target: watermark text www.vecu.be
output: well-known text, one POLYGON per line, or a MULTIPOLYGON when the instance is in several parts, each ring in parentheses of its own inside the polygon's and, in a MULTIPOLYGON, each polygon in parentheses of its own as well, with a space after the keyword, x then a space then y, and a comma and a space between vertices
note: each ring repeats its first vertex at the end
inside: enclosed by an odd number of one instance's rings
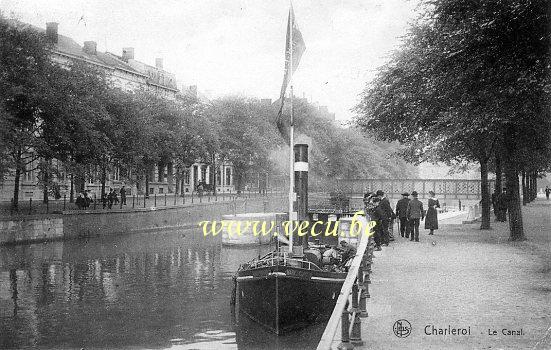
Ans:
MULTIPOLYGON (((316 221, 312 222, 306 221, 283 221, 281 225, 284 235, 288 237, 292 234, 297 235, 301 237, 309 234, 313 237, 322 236, 326 236, 357 237, 363 234, 368 237, 374 234, 372 229, 377 225, 375 221, 367 221, 359 219, 364 213, 360 211, 355 213, 350 222, 348 231, 344 232, 339 232, 340 225, 338 221, 329 221, 325 223, 322 221, 316 221), (325 226, 324 232, 319 232, 318 229, 325 226)), ((250 234, 257 236, 267 236, 271 235, 276 236, 280 235, 279 228, 276 221, 254 220, 223 220, 219 221, 202 221, 198 223, 202 229, 204 237, 210 235, 215 236, 224 231, 228 233, 228 236, 240 236, 250 234)))

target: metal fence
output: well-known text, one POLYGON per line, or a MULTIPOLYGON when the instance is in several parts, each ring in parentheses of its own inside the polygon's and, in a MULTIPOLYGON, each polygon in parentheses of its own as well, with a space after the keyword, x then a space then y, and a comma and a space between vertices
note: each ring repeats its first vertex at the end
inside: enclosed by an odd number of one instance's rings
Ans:
POLYGON ((215 202, 224 201, 234 201, 237 199, 266 197, 273 194, 277 194, 280 192, 270 189, 262 193, 255 191, 244 191, 240 193, 224 193, 216 194, 204 192, 203 193, 193 192, 182 195, 167 194, 134 195, 126 197, 126 203, 124 204, 119 195, 118 200, 110 205, 108 201, 103 201, 97 196, 91 197, 91 201, 86 208, 79 207, 66 196, 56 200, 49 199, 46 203, 37 199, 20 200, 16 210, 11 202, 0 202, 0 217, 13 216, 61 213, 68 210, 104 210, 121 211, 134 208, 169 207, 190 204, 215 202))
POLYGON ((340 323, 340 343, 337 349, 352 349, 354 345, 363 345, 361 333, 361 319, 368 316, 367 309, 367 299, 370 298, 369 289, 371 268, 374 246, 371 235, 369 237, 362 235, 358 246, 356 255, 353 260, 332 314, 328 322, 317 348, 317 350, 326 350, 333 349, 340 323))
MULTIPOLYGON (((351 195, 382 190, 390 197, 399 197, 401 193, 406 192, 410 193, 414 191, 418 192, 420 197, 428 197, 429 191, 433 191, 438 198, 463 199, 472 199, 481 198, 481 180, 466 180, 432 179, 428 180, 420 179, 336 179, 336 185, 337 189, 351 195)), ((489 180, 489 186, 491 192, 494 187, 494 180, 489 180)))

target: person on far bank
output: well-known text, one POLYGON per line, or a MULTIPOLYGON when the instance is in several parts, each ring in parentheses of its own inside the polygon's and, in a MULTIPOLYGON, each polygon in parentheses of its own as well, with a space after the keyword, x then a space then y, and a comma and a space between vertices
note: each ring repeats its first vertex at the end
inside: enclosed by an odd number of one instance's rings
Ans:
POLYGON ((389 245, 389 241, 388 236, 385 236, 385 234, 382 222, 383 222, 385 215, 383 210, 380 205, 381 200, 377 197, 373 197, 371 202, 374 206, 370 212, 370 220, 375 222, 374 233, 375 251, 382 251, 381 245, 384 244, 387 246, 389 245))
POLYGON ((546 199, 549 200, 551 193, 551 188, 548 186, 546 186, 545 191, 546 199))
POLYGON ((409 193, 404 192, 401 199, 397 202, 395 211, 399 221, 400 227, 400 233, 401 237, 409 238, 409 234, 410 232, 407 217, 407 211, 408 205, 410 201, 409 197, 409 193))
POLYGON ((85 206, 85 200, 82 193, 79 193, 77 199, 76 198, 75 204, 79 210, 84 208, 85 206))
POLYGON ((496 203, 498 211, 497 214, 497 221, 501 222, 505 222, 507 220, 508 198, 506 189, 504 188, 503 190, 498 192, 496 199, 496 203))
POLYGON ((108 204, 109 198, 108 199, 108 195, 105 191, 103 194, 102 192, 101 202, 102 200, 102 208, 105 209, 108 204))
POLYGON ((108 209, 112 209, 113 204, 114 200, 113 195, 114 191, 111 187, 107 196, 108 200, 108 209))
POLYGON ((121 202, 120 202, 121 204, 121 208, 122 206, 122 205, 126 205, 126 190, 124 185, 123 185, 120 190, 121 202))
POLYGON ((89 190, 88 190, 84 192, 84 209, 87 209, 93 201, 89 192, 89 190))
POLYGON ((440 204, 433 191, 429 191, 430 197, 428 201, 428 209, 426 214, 425 223, 425 229, 430 229, 429 235, 434 235, 434 230, 438 230, 438 219, 437 208, 440 208, 440 204))
POLYGON ((393 218, 395 218, 395 214, 391 207, 390 203, 384 192, 381 190, 376 191, 376 195, 380 200, 379 206, 383 210, 384 216, 381 223, 383 231, 383 236, 386 240, 390 241, 394 241, 394 237, 391 234, 389 228, 392 222, 393 218))
POLYGON ((410 222, 411 238, 409 240, 419 242, 419 230, 420 222, 424 217, 424 211, 422 202, 417 198, 419 194, 415 191, 412 192, 413 199, 408 203, 407 214, 408 221, 410 222))

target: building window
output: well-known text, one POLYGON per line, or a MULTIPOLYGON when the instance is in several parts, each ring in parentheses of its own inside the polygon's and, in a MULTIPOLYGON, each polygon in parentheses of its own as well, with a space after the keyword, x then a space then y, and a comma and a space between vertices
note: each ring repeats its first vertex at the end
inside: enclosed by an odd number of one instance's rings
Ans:
POLYGON ((29 182, 34 180, 34 169, 33 171, 34 165, 34 161, 31 162, 25 166, 25 172, 23 175, 23 181, 29 182))
POLYGON ((202 166, 201 169, 201 178, 204 183, 206 183, 208 179, 207 178, 206 174, 207 168, 207 166, 202 166))
POLYGON ((231 185, 231 169, 230 167, 226 167, 225 176, 226 174, 226 179, 225 184, 227 185, 231 185))
POLYGON ((149 187, 149 192, 150 194, 154 194, 154 189, 152 186, 150 189, 149 187))
POLYGON ((189 185, 190 183, 190 173, 189 169, 184 171, 184 183, 185 185, 189 185))
POLYGON ((221 170, 220 167, 217 167, 216 172, 216 184, 218 185, 222 185, 221 182, 221 178, 222 178, 221 174, 221 170))
POLYGON ((160 187, 159 190, 159 194, 163 194, 164 190, 164 188, 160 187))

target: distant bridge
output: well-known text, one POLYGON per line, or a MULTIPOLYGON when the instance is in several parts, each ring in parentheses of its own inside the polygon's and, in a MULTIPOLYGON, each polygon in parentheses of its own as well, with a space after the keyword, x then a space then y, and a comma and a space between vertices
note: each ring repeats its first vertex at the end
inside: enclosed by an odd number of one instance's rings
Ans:
MULTIPOLYGON (((336 184, 336 188, 353 197, 358 196, 370 191, 374 192, 382 189, 389 198, 399 198, 404 191, 410 193, 415 190, 419 193, 419 197, 424 198, 429 197, 428 191, 434 191, 437 197, 443 199, 481 199, 481 180, 439 179, 337 179, 336 184)), ((489 180, 490 194, 493 190, 495 180, 489 180)))

